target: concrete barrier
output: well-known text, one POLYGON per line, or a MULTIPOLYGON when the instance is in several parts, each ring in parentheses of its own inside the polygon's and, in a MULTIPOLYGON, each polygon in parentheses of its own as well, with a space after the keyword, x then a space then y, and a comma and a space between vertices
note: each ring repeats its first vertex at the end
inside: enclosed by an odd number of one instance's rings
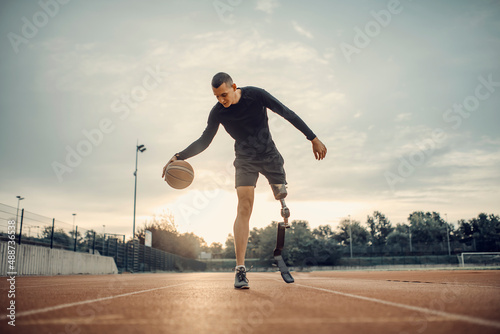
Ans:
POLYGON ((16 272, 16 276, 27 275, 45 275, 49 276, 54 275, 91 274, 117 274, 118 270, 113 258, 91 254, 75 252, 38 246, 28 245, 22 245, 15 244, 15 254, 12 254, 12 246, 9 253, 8 242, 0 242, 0 276, 9 276, 7 272, 16 272), (9 260, 15 260, 15 270, 11 270, 9 260))

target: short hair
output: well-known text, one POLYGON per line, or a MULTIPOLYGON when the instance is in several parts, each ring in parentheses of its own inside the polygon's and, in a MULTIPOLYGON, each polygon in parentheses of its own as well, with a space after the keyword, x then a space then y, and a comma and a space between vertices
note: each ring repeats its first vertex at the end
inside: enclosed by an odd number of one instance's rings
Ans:
POLYGON ((217 88, 221 86, 224 82, 229 87, 233 85, 233 81, 231 77, 231 76, 226 73, 222 72, 218 72, 220 73, 215 74, 213 78, 211 83, 213 88, 217 88))

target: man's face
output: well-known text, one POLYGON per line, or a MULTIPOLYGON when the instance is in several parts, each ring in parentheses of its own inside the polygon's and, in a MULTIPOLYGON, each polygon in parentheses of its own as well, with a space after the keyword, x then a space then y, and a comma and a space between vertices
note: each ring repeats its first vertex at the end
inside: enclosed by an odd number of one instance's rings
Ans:
POLYGON ((219 102, 220 103, 226 108, 227 108, 236 102, 236 84, 232 84, 234 85, 228 87, 226 83, 224 83, 217 88, 212 87, 214 94, 219 102))

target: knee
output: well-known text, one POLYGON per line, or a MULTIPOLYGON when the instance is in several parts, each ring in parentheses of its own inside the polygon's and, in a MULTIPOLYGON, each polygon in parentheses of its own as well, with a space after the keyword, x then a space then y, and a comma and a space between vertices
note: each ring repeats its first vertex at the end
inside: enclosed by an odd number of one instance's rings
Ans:
POLYGON ((240 200, 238 204, 238 216, 243 217, 248 217, 251 215, 252 209, 253 206, 251 201, 249 200, 240 200))
POLYGON ((286 185, 284 184, 271 184, 271 188, 272 188, 275 199, 278 200, 284 199, 287 195, 286 185))

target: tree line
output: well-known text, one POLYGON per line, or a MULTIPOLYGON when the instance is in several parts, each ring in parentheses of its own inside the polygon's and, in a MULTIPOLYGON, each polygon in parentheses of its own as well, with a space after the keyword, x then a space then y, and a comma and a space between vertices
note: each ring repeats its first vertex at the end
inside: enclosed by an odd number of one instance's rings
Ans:
MULTIPOLYGON (((498 215, 482 213, 475 218, 467 220, 462 219, 458 221, 458 226, 449 223, 436 212, 417 211, 410 214, 406 223, 393 224, 382 212, 375 211, 362 222, 346 218, 341 220, 334 230, 331 225, 322 225, 312 229, 306 220, 296 220, 291 222, 291 227, 287 230, 284 256, 289 263, 303 265, 325 265, 336 263, 340 257, 348 255, 352 252, 356 256, 454 254, 466 251, 479 251, 483 252, 500 251, 500 219, 498 215)), ((137 232, 136 237, 144 244, 145 229, 152 231, 152 247, 190 258, 197 258, 202 251, 211 253, 213 258, 221 258, 234 259, 234 236, 229 234, 224 245, 215 242, 208 246, 202 238, 192 233, 179 233, 176 227, 173 215, 164 213, 148 222, 137 232)), ((273 222, 264 228, 253 228, 250 232, 246 258, 253 258, 262 261, 271 261, 276 242, 277 222, 273 222)))
MULTIPOLYGON (((471 219, 460 219, 456 225, 448 223, 439 213, 417 211, 410 214, 406 222, 393 224, 382 212, 375 211, 363 222, 353 219, 344 218, 334 228, 330 225, 322 225, 312 229, 306 220, 294 220, 287 231, 283 255, 289 264, 301 266, 320 265, 336 265, 341 257, 364 257, 413 255, 452 255, 464 252, 500 252, 500 219, 499 215, 482 213, 471 219)), ((216 259, 234 259, 234 236, 229 234, 224 244, 218 243, 207 244, 204 239, 192 233, 179 233, 172 213, 165 213, 154 216, 136 231, 136 237, 144 245, 146 229, 152 232, 152 247, 188 258, 197 259, 202 251, 209 253, 216 259)), ((113 236, 106 237, 91 230, 66 233, 65 229, 57 228, 53 231, 51 226, 45 226, 37 237, 24 237, 23 242, 48 245, 53 241, 54 247, 70 249, 76 248, 80 251, 87 251, 93 249, 104 251, 107 240, 113 236)), ((265 264, 272 264, 274 247, 276 246, 277 222, 273 222, 264 228, 253 228, 250 232, 247 250, 247 257, 265 264)), ((122 243, 122 237, 117 241, 122 243)))
POLYGON ((136 232, 136 236, 141 244, 145 244, 145 231, 148 230, 152 233, 152 243, 151 247, 162 250, 166 252, 182 256, 188 258, 196 259, 202 251, 207 249, 204 239, 192 233, 181 233, 178 231, 175 223, 173 214, 165 212, 158 216, 154 216, 150 221, 146 221, 143 227, 136 232))

